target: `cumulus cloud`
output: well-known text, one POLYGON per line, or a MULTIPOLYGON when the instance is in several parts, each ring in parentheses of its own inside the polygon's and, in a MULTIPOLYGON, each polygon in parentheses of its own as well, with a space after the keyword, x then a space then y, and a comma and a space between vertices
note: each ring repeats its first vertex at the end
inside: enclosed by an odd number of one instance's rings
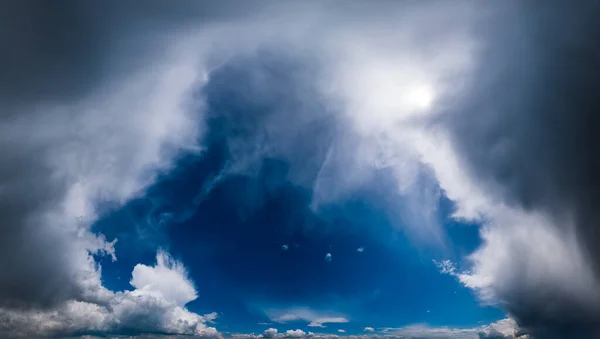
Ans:
POLYGON ((374 328, 372 327, 365 327, 364 330, 364 332, 374 332, 374 328))
POLYGON ((284 337, 289 338, 302 338, 306 336, 306 333, 303 331, 299 329, 295 329, 297 330, 287 330, 284 335, 284 337))
POLYGON ((97 293, 102 294, 102 303, 97 303, 78 301, 68 301, 51 310, 16 310, 4 309, 0 310, 0 328, 4 334, 13 337, 39 337, 43 336, 62 337, 73 334, 90 332, 115 333, 129 332, 138 333, 169 333, 216 337, 218 334, 215 328, 206 326, 206 322, 211 322, 217 318, 217 314, 213 313, 201 316, 187 310, 183 305, 196 298, 196 292, 181 263, 176 261, 164 252, 158 252, 155 266, 136 265, 131 282, 135 290, 114 293, 103 288, 100 283, 96 282, 97 293))
POLYGON ((275 338, 277 336, 278 332, 279 331, 275 328, 269 328, 263 332, 263 336, 266 338, 275 338))

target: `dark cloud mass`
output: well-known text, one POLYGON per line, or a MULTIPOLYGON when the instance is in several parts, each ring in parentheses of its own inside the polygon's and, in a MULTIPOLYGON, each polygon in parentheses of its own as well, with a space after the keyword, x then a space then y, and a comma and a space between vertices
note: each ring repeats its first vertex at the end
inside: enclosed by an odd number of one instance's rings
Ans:
MULTIPOLYGON (((566 235, 573 231, 583 256, 590 264, 595 276, 596 289, 600 288, 600 212, 600 99, 600 50, 597 45, 600 38, 600 29, 596 22, 600 7, 596 1, 586 1, 570 4, 555 1, 542 3, 523 3, 519 8, 497 13, 492 20, 481 27, 480 32, 486 47, 465 105, 459 107, 459 111, 446 117, 454 142, 473 175, 508 204, 529 211, 540 212, 550 217, 554 226, 566 235), (500 21, 512 21, 511 28, 500 21)), ((525 327, 541 338, 589 338, 600 333, 600 310, 596 299, 582 291, 568 292, 569 286, 554 286, 551 281, 540 281, 540 285, 530 285, 527 281, 537 274, 539 267, 529 267, 515 254, 513 265, 505 270, 517 272, 520 279, 501 287, 500 292, 509 312, 525 327)), ((529 239, 531 247, 546 246, 535 239, 529 239)))

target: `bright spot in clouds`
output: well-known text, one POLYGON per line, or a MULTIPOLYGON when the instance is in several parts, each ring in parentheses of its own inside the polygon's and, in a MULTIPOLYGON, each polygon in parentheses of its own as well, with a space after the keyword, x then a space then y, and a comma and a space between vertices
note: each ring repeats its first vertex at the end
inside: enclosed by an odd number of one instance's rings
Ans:
POLYGON ((332 261, 332 257, 331 253, 327 253, 325 257, 325 261, 327 262, 331 262, 332 261))
POLYGON ((426 109, 430 108, 432 103, 434 99, 434 94, 432 89, 428 86, 418 86, 414 88, 411 88, 408 92, 407 98, 410 103, 415 107, 421 109, 426 109))

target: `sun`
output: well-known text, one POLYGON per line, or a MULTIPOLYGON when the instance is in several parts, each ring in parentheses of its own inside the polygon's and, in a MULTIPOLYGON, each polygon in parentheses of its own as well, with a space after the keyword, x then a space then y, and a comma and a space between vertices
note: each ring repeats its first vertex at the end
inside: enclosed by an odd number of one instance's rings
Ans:
POLYGON ((419 109, 426 109, 430 108, 432 104, 434 99, 434 95, 433 91, 430 86, 421 85, 410 89, 408 93, 407 99, 409 100, 411 105, 419 109))

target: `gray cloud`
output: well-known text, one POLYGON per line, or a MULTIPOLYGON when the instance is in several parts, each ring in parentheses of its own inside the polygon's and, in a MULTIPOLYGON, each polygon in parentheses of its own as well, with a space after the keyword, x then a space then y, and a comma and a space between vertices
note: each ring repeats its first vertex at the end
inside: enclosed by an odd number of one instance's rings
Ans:
MULTIPOLYGON (((111 1, 100 4, 83 4, 73 1, 46 3, 24 1, 12 4, 0 4, 0 44, 6 52, 0 58, 0 126, 0 208, 2 215, 0 222, 0 324, 3 333, 25 336, 108 330, 110 322, 135 323, 126 316, 155 317, 155 330, 170 333, 190 332, 190 328, 160 327, 161 321, 178 323, 177 314, 187 316, 200 327, 204 326, 202 319, 161 298, 137 301, 131 295, 108 292, 100 283, 101 270, 92 255, 107 255, 115 260, 114 241, 90 230, 91 224, 99 217, 95 208, 100 201, 122 203, 139 194, 153 181, 156 173, 169 169, 172 158, 181 150, 196 151, 201 128, 201 113, 191 100, 189 90, 202 83, 205 71, 200 65, 202 45, 186 40, 171 23, 185 13, 184 8, 175 7, 164 9, 156 2, 148 2, 139 9, 111 1), (140 315, 138 307, 151 313, 140 315), (124 313, 111 313, 120 308, 124 313)), ((134 331, 148 330, 136 327, 134 331)))
MULTIPOLYGON (((600 65, 599 51, 595 45, 600 32, 592 22, 600 9, 596 3, 585 1, 577 6, 555 3, 519 5, 498 13, 481 30, 481 39, 484 43, 480 64, 472 84, 466 89, 464 102, 451 109, 454 113, 443 116, 460 159, 466 166, 468 173, 496 204, 503 204, 505 212, 496 209, 488 214, 492 224, 482 232, 486 244, 473 257, 481 276, 494 279, 487 285, 519 323, 541 338, 588 338, 598 334, 600 318, 599 297, 600 250, 597 245, 600 240, 598 206, 600 202, 600 150, 598 146, 600 81, 594 72, 600 65), (501 22, 510 19, 514 24, 509 28, 501 22), (505 259, 497 260, 499 253, 506 253, 505 259)), ((472 287, 478 284, 473 281, 467 281, 472 287)))

